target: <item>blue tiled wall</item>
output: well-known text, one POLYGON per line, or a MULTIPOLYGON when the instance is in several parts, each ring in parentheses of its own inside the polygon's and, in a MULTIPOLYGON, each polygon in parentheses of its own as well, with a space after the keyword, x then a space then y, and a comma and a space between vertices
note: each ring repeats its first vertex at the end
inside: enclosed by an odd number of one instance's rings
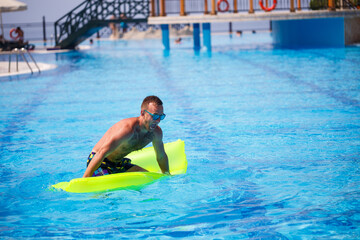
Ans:
POLYGON ((313 19, 291 20, 277 20, 272 22, 272 34, 274 43, 277 47, 294 48, 302 48, 335 47, 344 47, 345 45, 344 22, 344 18, 321 18, 319 19, 313 19))

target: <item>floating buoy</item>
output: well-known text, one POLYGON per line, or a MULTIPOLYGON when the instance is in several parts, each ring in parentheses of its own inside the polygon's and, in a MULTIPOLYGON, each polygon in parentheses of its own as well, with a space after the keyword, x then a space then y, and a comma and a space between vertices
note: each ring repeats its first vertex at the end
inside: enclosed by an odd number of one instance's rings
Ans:
POLYGON ((274 10, 276 6, 277 2, 277 0, 273 0, 273 5, 271 7, 267 8, 263 5, 263 0, 260 0, 259 3, 260 7, 265 11, 268 12, 274 10))
POLYGON ((18 29, 12 28, 10 31, 10 35, 11 39, 16 40, 18 40, 20 36, 20 35, 17 30, 18 29), (14 31, 17 35, 15 36, 13 35, 14 31))
POLYGON ((229 10, 229 6, 230 6, 228 1, 226 0, 218 0, 217 4, 217 8, 219 12, 227 12, 229 10), (220 6, 223 1, 225 4, 225 8, 221 8, 221 6, 220 6))

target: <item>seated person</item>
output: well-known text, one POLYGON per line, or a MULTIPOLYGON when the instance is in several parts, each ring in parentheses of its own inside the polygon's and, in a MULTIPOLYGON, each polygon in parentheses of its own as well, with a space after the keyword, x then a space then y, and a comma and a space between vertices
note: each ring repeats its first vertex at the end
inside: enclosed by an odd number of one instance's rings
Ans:
POLYGON ((33 50, 35 47, 35 45, 29 43, 28 41, 24 42, 24 34, 23 30, 19 27, 18 27, 15 29, 11 30, 10 35, 15 40, 9 41, 4 38, 2 34, 0 37, 0 47, 1 49, 6 51, 10 51, 16 48, 20 49, 23 48, 27 49, 28 50, 33 50), (13 32, 18 35, 15 36, 12 36, 13 32))
POLYGON ((24 42, 24 34, 23 30, 19 27, 17 27, 15 31, 15 32, 17 35, 18 40, 20 44, 23 44, 24 42))

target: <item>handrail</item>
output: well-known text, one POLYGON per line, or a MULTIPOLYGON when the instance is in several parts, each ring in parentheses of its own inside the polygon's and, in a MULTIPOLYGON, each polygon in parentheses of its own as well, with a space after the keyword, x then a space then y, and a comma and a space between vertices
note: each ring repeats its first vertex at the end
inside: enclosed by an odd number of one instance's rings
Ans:
POLYGON ((14 48, 13 50, 9 52, 9 61, 8 70, 9 74, 11 71, 11 56, 14 52, 16 55, 16 69, 17 73, 19 71, 18 66, 18 55, 20 54, 23 60, 25 61, 31 72, 32 75, 33 73, 33 71, 27 59, 26 58, 24 53, 28 53, 28 54, 35 65, 39 72, 40 74, 41 72, 41 71, 35 60, 32 56, 29 51, 24 48, 18 49, 19 48, 14 48))
MULTIPOLYGON (((78 21, 82 19, 85 20, 89 20, 83 16, 86 9, 91 7, 92 6, 92 2, 96 3, 99 1, 89 0, 85 0, 85 1, 81 3, 62 17, 55 22, 55 41, 56 45, 58 45, 61 39, 66 37, 70 34, 76 30, 76 26, 80 26, 82 22, 83 25, 85 21, 80 22, 78 21), (72 22, 73 18, 74 19, 81 16, 81 19, 79 18, 77 22, 72 22), (77 13, 75 11, 79 9, 81 10, 77 13), (57 28, 59 28, 59 33, 58 35, 57 28), (81 9, 79 8, 82 7, 81 9)), ((90 14, 94 13, 91 10, 90 14)))
POLYGON ((343 2, 347 4, 347 6, 351 9, 357 9, 358 8, 354 3, 349 0, 343 0, 343 2))
MULTIPOLYGON (((88 2, 90 1, 88 0, 86 0, 85 1, 81 3, 69 12, 68 13, 64 15, 55 22, 55 24, 61 21, 61 20, 69 15, 77 9, 82 5, 87 3, 88 2)), ((91 1, 93 0, 90 0, 91 1)))
POLYGON ((57 46, 63 41, 72 35, 77 33, 81 28, 86 28, 88 24, 100 26, 105 26, 111 22, 117 22, 146 21, 150 14, 149 7, 149 0, 86 0, 73 9, 56 21, 54 25, 55 29, 55 42, 57 46), (114 20, 110 18, 114 16, 114 20))
MULTIPOLYGON (((220 0, 157 0, 157 4, 161 6, 163 2, 166 3, 166 11, 160 13, 159 16, 173 15, 177 15, 182 16, 194 14, 209 14, 209 11, 213 15, 228 13, 235 13, 244 12, 253 13, 256 11, 263 12, 259 4, 259 0, 221 0, 226 1, 229 5, 229 10, 226 12, 219 12, 217 8, 217 4, 220 0)), ((338 5, 338 0, 277 0, 277 4, 275 9, 272 11, 282 11, 287 10, 291 12, 305 10, 329 10, 342 9, 343 7, 338 5)), ((344 8, 358 8, 352 4, 351 5, 351 0, 339 0, 348 3, 344 5, 344 8)), ((267 2, 271 5, 274 0, 263 0, 267 2)), ((152 12, 152 16, 156 16, 156 14, 152 12)))

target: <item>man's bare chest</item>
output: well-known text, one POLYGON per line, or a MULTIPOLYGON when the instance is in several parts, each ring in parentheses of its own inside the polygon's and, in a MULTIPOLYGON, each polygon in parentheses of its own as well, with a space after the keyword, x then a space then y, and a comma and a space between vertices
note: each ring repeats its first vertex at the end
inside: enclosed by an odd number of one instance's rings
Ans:
POLYGON ((108 156, 109 160, 116 162, 122 160, 125 156, 134 151, 139 150, 143 148, 151 142, 153 138, 153 134, 146 134, 142 136, 139 134, 134 134, 131 138, 126 141, 125 141, 118 146, 113 153, 108 156))

